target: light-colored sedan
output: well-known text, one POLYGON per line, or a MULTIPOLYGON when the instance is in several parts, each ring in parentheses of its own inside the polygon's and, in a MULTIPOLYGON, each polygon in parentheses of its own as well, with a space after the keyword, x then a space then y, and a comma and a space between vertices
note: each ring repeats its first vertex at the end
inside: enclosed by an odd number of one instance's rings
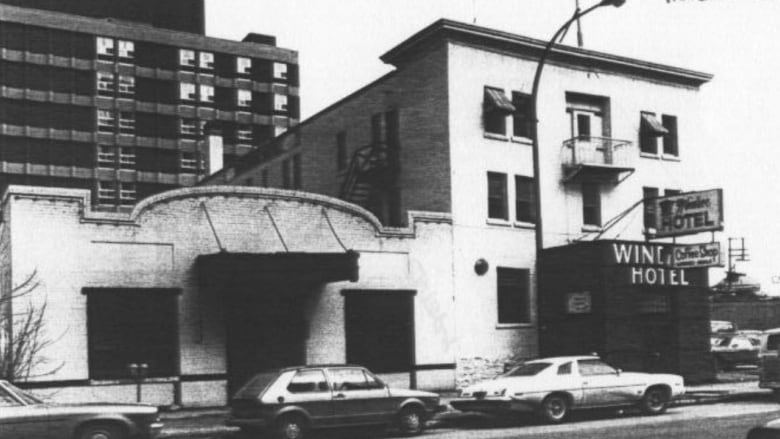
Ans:
POLYGON ((153 406, 138 404, 106 404, 96 403, 74 404, 48 404, 5 381, 0 380, 0 438, 5 439, 149 439, 157 437, 162 427, 158 417, 158 409, 153 406))
POLYGON ((499 414, 518 412, 536 412, 549 422, 562 422, 571 410, 608 407, 639 406, 647 415, 664 413, 671 401, 685 393, 683 378, 677 375, 624 372, 611 366, 596 356, 572 356, 540 359, 526 362, 493 380, 484 381, 463 389, 459 398, 450 403, 457 410, 499 414))

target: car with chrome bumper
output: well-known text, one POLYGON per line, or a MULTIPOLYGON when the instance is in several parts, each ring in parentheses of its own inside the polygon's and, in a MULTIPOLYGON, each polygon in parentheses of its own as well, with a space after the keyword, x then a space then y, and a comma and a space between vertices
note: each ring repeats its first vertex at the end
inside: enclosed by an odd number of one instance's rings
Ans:
POLYGON ((253 436, 259 433, 270 433, 281 439, 303 439, 310 430, 327 428, 365 426, 396 426, 403 435, 418 435, 424 430, 426 421, 435 413, 444 409, 438 394, 414 390, 390 388, 366 368, 352 365, 323 365, 294 367, 258 374, 247 382, 230 401, 231 413, 226 425, 239 427, 245 436, 253 436))
POLYGON ((537 413, 545 420, 552 423, 562 422, 572 410, 630 406, 637 406, 648 414, 660 414, 665 412, 670 402, 685 393, 683 378, 679 375, 624 372, 608 364, 596 356, 570 356, 539 359, 525 362, 497 378, 477 383, 462 390, 459 397, 449 403, 457 410, 493 414, 509 414, 521 412, 537 413))
POLYGON ((157 438, 162 428, 157 407, 144 404, 120 404, 98 403, 65 404, 47 403, 29 393, 22 390, 6 381, 0 380, 0 439, 59 439, 63 438, 74 439, 152 439, 157 438))

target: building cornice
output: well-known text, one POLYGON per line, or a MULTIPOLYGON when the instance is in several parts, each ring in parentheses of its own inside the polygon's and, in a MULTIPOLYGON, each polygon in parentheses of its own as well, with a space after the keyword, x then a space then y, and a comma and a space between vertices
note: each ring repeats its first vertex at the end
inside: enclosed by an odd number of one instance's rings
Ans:
POLYGON ((159 28, 146 24, 108 19, 99 19, 70 14, 0 4, 0 22, 9 22, 81 33, 117 38, 123 38, 134 41, 143 41, 180 47, 205 50, 243 56, 255 57, 298 64, 298 51, 249 42, 242 42, 205 36, 197 34, 159 28))
MULTIPOLYGON (((399 67, 409 60, 428 50, 440 41, 447 41, 464 43, 533 59, 538 59, 548 42, 524 36, 445 19, 441 19, 428 26, 393 48, 380 57, 383 62, 399 67)), ((581 68, 592 68, 685 86, 698 87, 712 79, 712 74, 605 53, 562 45, 555 45, 550 55, 550 62, 560 65, 581 68)))

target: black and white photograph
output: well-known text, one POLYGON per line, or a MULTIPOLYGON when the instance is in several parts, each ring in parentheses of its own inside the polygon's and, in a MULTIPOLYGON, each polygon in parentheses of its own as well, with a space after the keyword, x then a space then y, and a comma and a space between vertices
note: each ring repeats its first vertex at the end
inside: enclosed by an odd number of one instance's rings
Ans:
POLYGON ((412 437, 443 439, 577 438, 780 439, 780 194, 780 144, 775 104, 780 102, 780 0, 0 0, 0 439, 366 439, 412 437))

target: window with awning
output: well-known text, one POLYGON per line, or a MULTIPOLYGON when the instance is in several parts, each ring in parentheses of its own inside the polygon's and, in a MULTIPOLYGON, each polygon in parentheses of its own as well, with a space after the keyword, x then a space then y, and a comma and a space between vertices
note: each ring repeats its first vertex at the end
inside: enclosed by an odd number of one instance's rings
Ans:
POLYGON ((668 131, 661 122, 657 119, 655 114, 650 112, 642 112, 640 115, 640 127, 639 138, 640 150, 642 153, 653 154, 658 154, 658 138, 667 135, 668 131))
POLYGON ((506 135, 506 118, 516 112, 516 108, 505 94, 503 90, 491 87, 484 87, 483 110, 483 123, 485 133, 494 134, 504 136, 506 135))

